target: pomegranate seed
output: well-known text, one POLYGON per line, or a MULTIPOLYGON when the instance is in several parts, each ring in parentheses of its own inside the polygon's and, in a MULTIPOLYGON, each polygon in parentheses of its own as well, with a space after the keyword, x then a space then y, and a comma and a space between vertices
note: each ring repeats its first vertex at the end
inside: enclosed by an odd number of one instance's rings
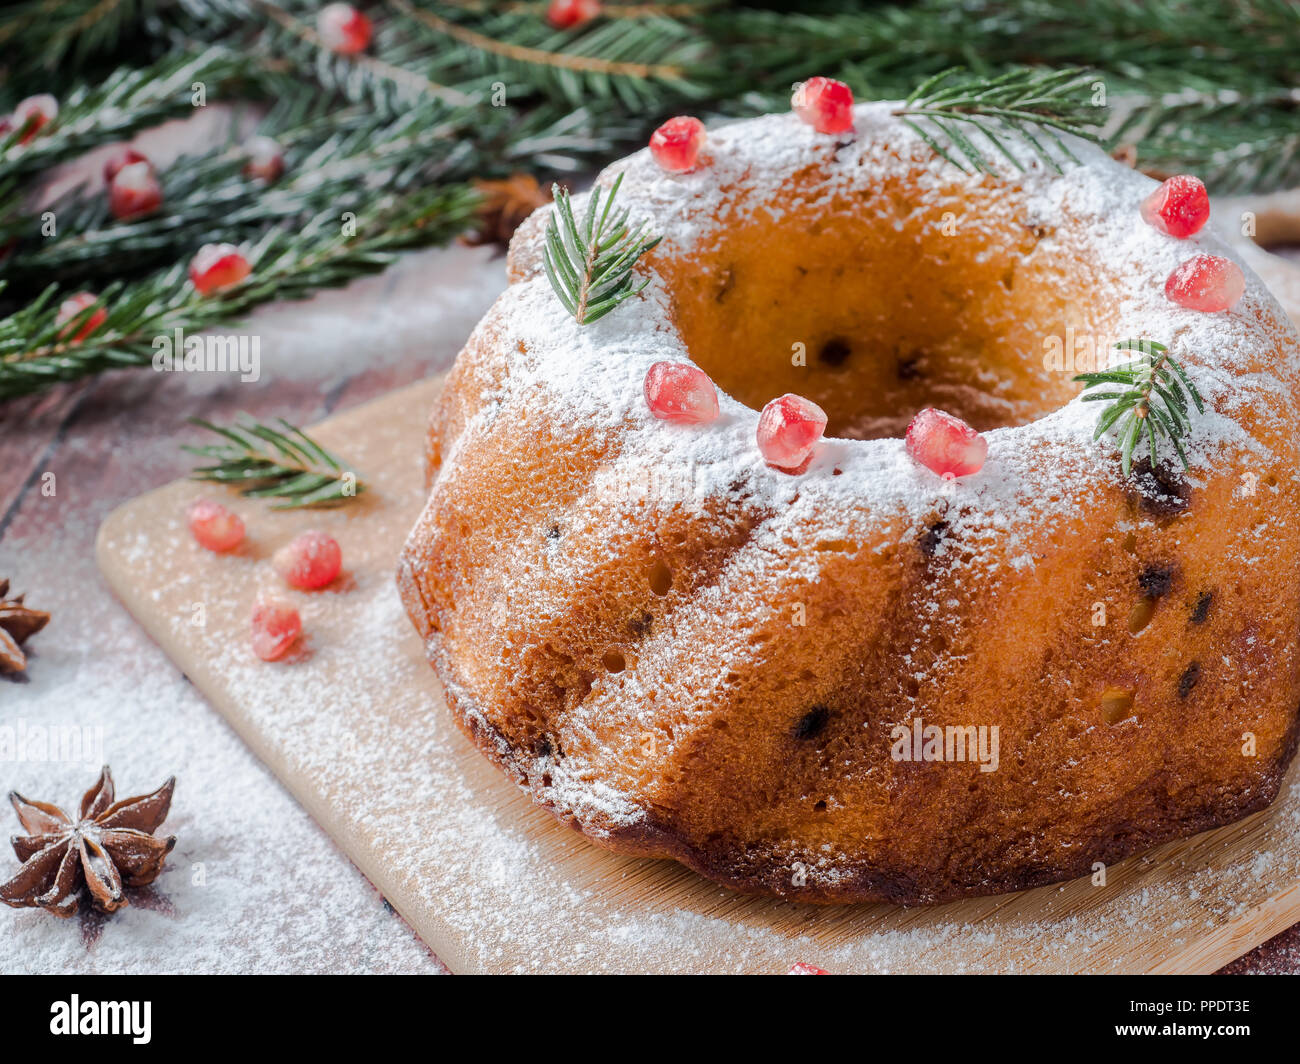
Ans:
POLYGON ((261 596, 255 603, 251 619, 251 641, 253 652, 262 660, 273 661, 283 657, 300 635, 302 630, 301 618, 296 608, 282 600, 272 596, 261 596))
POLYGON ((680 423, 701 424, 715 420, 719 413, 719 404, 714 384, 705 372, 690 363, 661 361, 653 364, 647 372, 644 382, 645 397, 653 415, 657 418, 680 423))
POLYGON ((1165 294, 1172 302, 1189 309, 1208 312, 1231 310, 1244 295, 1245 279, 1240 267, 1229 259, 1207 254, 1197 254, 1181 264, 1171 273, 1165 284, 1165 294))
POLYGON ((337 576, 341 567, 341 551, 336 539, 322 532, 313 530, 302 533, 276 551, 272 560, 277 571, 290 586, 306 590, 322 588, 332 582, 337 576))
POLYGON ((202 547, 215 552, 225 552, 233 549, 241 543, 245 535, 245 525, 240 517, 217 502, 207 499, 198 499, 187 508, 187 521, 194 538, 202 547))
POLYGON ((347 3, 331 3, 319 11, 317 22, 317 30, 326 47, 339 54, 352 55, 363 51, 369 44, 372 33, 371 20, 347 3))
POLYGON ((189 278, 199 293, 206 296, 216 291, 238 284, 250 274, 251 267, 247 259, 234 245, 224 243, 204 245, 195 256, 189 267, 189 278))
POLYGON ((162 203, 162 190, 151 164, 147 161, 126 164, 116 173, 109 186, 109 210, 118 220, 128 220, 146 215, 157 209, 162 203))
POLYGON ((31 140, 47 125, 57 117, 59 108, 56 98, 49 94, 39 94, 24 99, 15 107, 11 119, 12 126, 19 131, 18 144, 26 144, 31 140))
POLYGON ((820 76, 816 76, 799 85, 792 98, 792 106, 796 114, 804 121, 823 133, 840 133, 853 129, 853 97, 851 89, 843 82, 820 76))
MULTIPOLYGON (((63 301, 56 316, 56 325, 63 326, 57 334, 59 340, 68 339, 75 326, 67 324, 88 308, 96 303, 96 297, 88 292, 80 292, 63 301)), ((70 342, 77 343, 83 340, 103 324, 107 317, 107 312, 102 306, 89 315, 71 338, 70 342)))
POLYGON ((1182 239, 1192 236, 1207 223, 1210 213, 1210 202, 1205 186, 1198 178, 1190 175, 1175 175, 1165 181, 1143 201, 1140 209, 1143 220, 1161 232, 1182 239))
POLYGON ((905 445, 908 452, 918 461, 937 474, 947 477, 963 476, 978 472, 984 465, 988 449, 987 440, 961 419, 935 408, 924 408, 912 419, 906 431, 905 445))
POLYGON ((283 153, 277 142, 267 136, 255 136, 244 145, 248 160, 244 168, 244 175, 269 183, 278 179, 283 173, 285 167, 283 153))
POLYGON ((688 172, 696 167, 699 154, 705 139, 705 127, 699 119, 689 116, 678 116, 670 119, 662 124, 650 138, 649 145, 653 157, 661 168, 670 172, 688 172))
POLYGON ((546 20, 556 29, 568 29, 581 25, 594 19, 601 14, 601 5, 599 0, 551 0, 547 7, 546 20))
POLYGON ((796 962, 790 969, 787 974, 790 975, 830 975, 828 971, 804 962, 796 962))
POLYGON ((119 145, 110 154, 104 164, 103 171, 105 183, 111 186, 118 173, 127 166, 139 163, 151 164, 149 159, 143 154, 127 145, 119 145))
POLYGON ((769 402, 762 410, 757 429, 757 441, 759 449, 768 464, 784 471, 796 472, 807 463, 823 433, 827 422, 827 415, 818 405, 803 397, 788 393, 769 402))

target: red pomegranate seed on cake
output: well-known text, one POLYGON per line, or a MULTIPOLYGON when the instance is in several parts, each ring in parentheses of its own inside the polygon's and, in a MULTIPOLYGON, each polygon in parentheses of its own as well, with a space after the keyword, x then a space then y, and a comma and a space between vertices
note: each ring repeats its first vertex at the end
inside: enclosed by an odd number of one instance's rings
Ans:
POLYGON ((317 30, 326 47, 339 54, 352 55, 362 52, 370 43, 372 28, 370 19, 347 3, 332 3, 320 10, 317 20, 317 30))
POLYGON ((199 292, 205 296, 238 283, 246 278, 252 270, 245 256, 233 244, 205 244, 195 256, 189 267, 189 278, 199 292))
POLYGON ((251 621, 251 643, 254 653, 264 661, 274 661, 284 656, 301 634, 302 628, 301 619, 297 609, 280 599, 270 596, 263 596, 258 599, 254 606, 251 621))
POLYGON ((20 132, 18 144, 26 144, 39 134, 42 129, 57 117, 59 109, 57 99, 51 94, 39 94, 24 99, 15 107, 10 120, 12 127, 20 132))
POLYGON ((932 471, 942 476, 962 476, 976 473, 983 467, 988 451, 988 440, 961 419, 935 408, 925 408, 914 417, 906 430, 905 445, 909 454, 932 471))
POLYGON ((827 415, 818 405, 803 397, 789 393, 769 402, 762 410, 757 427, 757 441, 760 452, 768 464, 784 471, 797 471, 808 461, 822 436, 827 422, 827 415))
POLYGON ((1181 264, 1172 272, 1166 282, 1165 293, 1172 302, 1189 309, 1207 312, 1218 312, 1232 309, 1244 294, 1245 279, 1240 267, 1229 259, 1207 254, 1197 254, 1181 264))
MULTIPOLYGON (((63 326, 57 334, 59 340, 69 339, 74 326, 67 324, 88 308, 96 303, 96 297, 88 292, 80 292, 63 301, 56 315, 56 325, 63 326)), ((102 325, 107 318, 107 311, 102 307, 98 307, 70 337, 70 342, 77 343, 83 340, 102 325)))
POLYGON ((1196 177, 1189 175, 1175 175, 1165 181, 1143 201, 1140 209, 1143 220, 1161 232, 1182 239, 1192 236, 1207 223, 1210 213, 1210 201, 1204 184, 1196 177))
POLYGON ((270 183, 278 179, 284 172, 284 158, 282 149, 276 141, 267 136, 255 136, 245 144, 244 149, 247 156, 247 161, 244 167, 244 174, 249 177, 270 183))
POLYGON ((103 171, 105 183, 111 186, 120 171, 127 166, 140 163, 149 164, 152 169, 149 159, 142 153, 127 145, 119 145, 110 154, 104 164, 103 171))
POLYGON ((703 424, 715 420, 719 413, 719 404, 715 386, 707 374, 696 366, 689 363, 661 361, 653 364, 647 372, 644 382, 644 390, 647 403, 653 415, 659 419, 688 424, 703 424))
POLYGON ((798 86, 792 98, 792 108, 801 119, 823 133, 839 133, 851 130, 853 126, 852 106, 853 98, 851 89, 843 82, 817 75, 798 86))
POLYGON ((337 576, 341 567, 341 551, 336 539, 315 529, 300 534, 276 551, 272 560, 277 571, 290 586, 305 590, 319 589, 331 583, 337 576))
POLYGON ((599 16, 601 9, 600 0, 551 0, 547 7, 546 20, 556 29, 570 29, 590 21, 599 16))
POLYGON ((669 172, 688 172, 696 167, 700 150, 704 143, 706 133, 704 125, 699 119, 691 116, 678 116, 665 121, 650 138, 649 145, 652 155, 661 168, 669 172))
POLYGON ((157 209, 162 203, 162 190, 151 164, 146 160, 125 165, 118 170, 109 185, 109 208, 114 217, 120 220, 126 220, 146 215, 157 209))
POLYGON ((830 972, 805 962, 798 962, 793 964, 787 973, 789 975, 829 975, 830 972))
POLYGON ((241 543, 245 535, 245 525, 240 517, 217 502, 207 499, 198 499, 187 508, 187 521, 194 538, 202 547, 215 552, 231 551, 241 543))

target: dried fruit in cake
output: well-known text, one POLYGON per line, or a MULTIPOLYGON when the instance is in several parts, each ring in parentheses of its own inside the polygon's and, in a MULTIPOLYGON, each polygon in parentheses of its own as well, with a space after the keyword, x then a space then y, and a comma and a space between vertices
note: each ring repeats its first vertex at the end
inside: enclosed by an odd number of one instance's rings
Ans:
POLYGON ((324 532, 309 530, 298 535, 288 543, 278 549, 273 556, 273 564, 280 576, 292 587, 307 590, 319 589, 331 583, 337 576, 341 568, 341 550, 336 540, 324 532))

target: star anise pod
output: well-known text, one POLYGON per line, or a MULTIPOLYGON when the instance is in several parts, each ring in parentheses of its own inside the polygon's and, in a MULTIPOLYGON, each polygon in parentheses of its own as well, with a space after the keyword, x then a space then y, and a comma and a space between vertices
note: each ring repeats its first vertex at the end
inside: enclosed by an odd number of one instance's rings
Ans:
POLYGON ((482 198, 478 211, 478 224, 474 233, 462 236, 461 242, 473 246, 493 243, 505 247, 520 224, 536 209, 550 202, 552 197, 549 190, 540 186, 536 178, 526 173, 516 173, 503 180, 476 180, 471 182, 482 198))
POLYGON ((50 613, 34 609, 24 605, 24 595, 19 595, 12 599, 7 598, 10 582, 6 579, 0 579, 0 672, 19 672, 25 669, 26 657, 20 646, 30 636, 44 627, 50 618, 50 613))
POLYGON ((14 792, 9 796, 27 836, 15 836, 10 840, 22 865, 15 876, 0 886, 0 900, 13 907, 40 907, 60 917, 70 917, 78 911, 81 886, 86 885, 93 907, 109 914, 128 904, 122 886, 138 887, 151 883, 159 875, 166 857, 175 846, 176 837, 158 838, 153 835, 168 815, 175 784, 174 776, 153 793, 115 802, 111 771, 105 765, 96 784, 83 797, 77 822, 53 804, 32 801, 14 792))

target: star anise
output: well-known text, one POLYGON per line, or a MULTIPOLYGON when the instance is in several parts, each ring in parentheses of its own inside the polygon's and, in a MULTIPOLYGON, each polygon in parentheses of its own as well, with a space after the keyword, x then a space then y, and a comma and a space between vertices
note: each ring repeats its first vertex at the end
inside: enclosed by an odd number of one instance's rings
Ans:
POLYGON ((55 805, 28 800, 14 791, 9 796, 27 836, 15 836, 10 840, 22 865, 15 876, 0 886, 0 900, 13 907, 40 907, 60 917, 70 917, 78 911, 81 886, 87 886, 93 907, 109 914, 128 904, 122 886, 138 887, 154 882, 176 841, 175 837, 158 838, 153 835, 169 813, 176 778, 171 777, 154 793, 114 802, 114 784, 109 768, 105 765, 96 784, 83 797, 77 822, 55 805))
POLYGON ((540 186, 536 178, 526 173, 516 173, 503 180, 476 180, 471 183, 482 197, 478 212, 478 222, 475 233, 461 237, 462 242, 474 246, 492 243, 505 247, 520 224, 536 209, 550 202, 552 197, 549 190, 540 186))
POLYGON ((50 618, 50 613, 34 609, 24 605, 24 595, 19 595, 12 599, 7 598, 10 582, 6 579, 0 579, 0 672, 22 672, 26 665, 26 657, 20 646, 27 638, 44 627, 50 618))

